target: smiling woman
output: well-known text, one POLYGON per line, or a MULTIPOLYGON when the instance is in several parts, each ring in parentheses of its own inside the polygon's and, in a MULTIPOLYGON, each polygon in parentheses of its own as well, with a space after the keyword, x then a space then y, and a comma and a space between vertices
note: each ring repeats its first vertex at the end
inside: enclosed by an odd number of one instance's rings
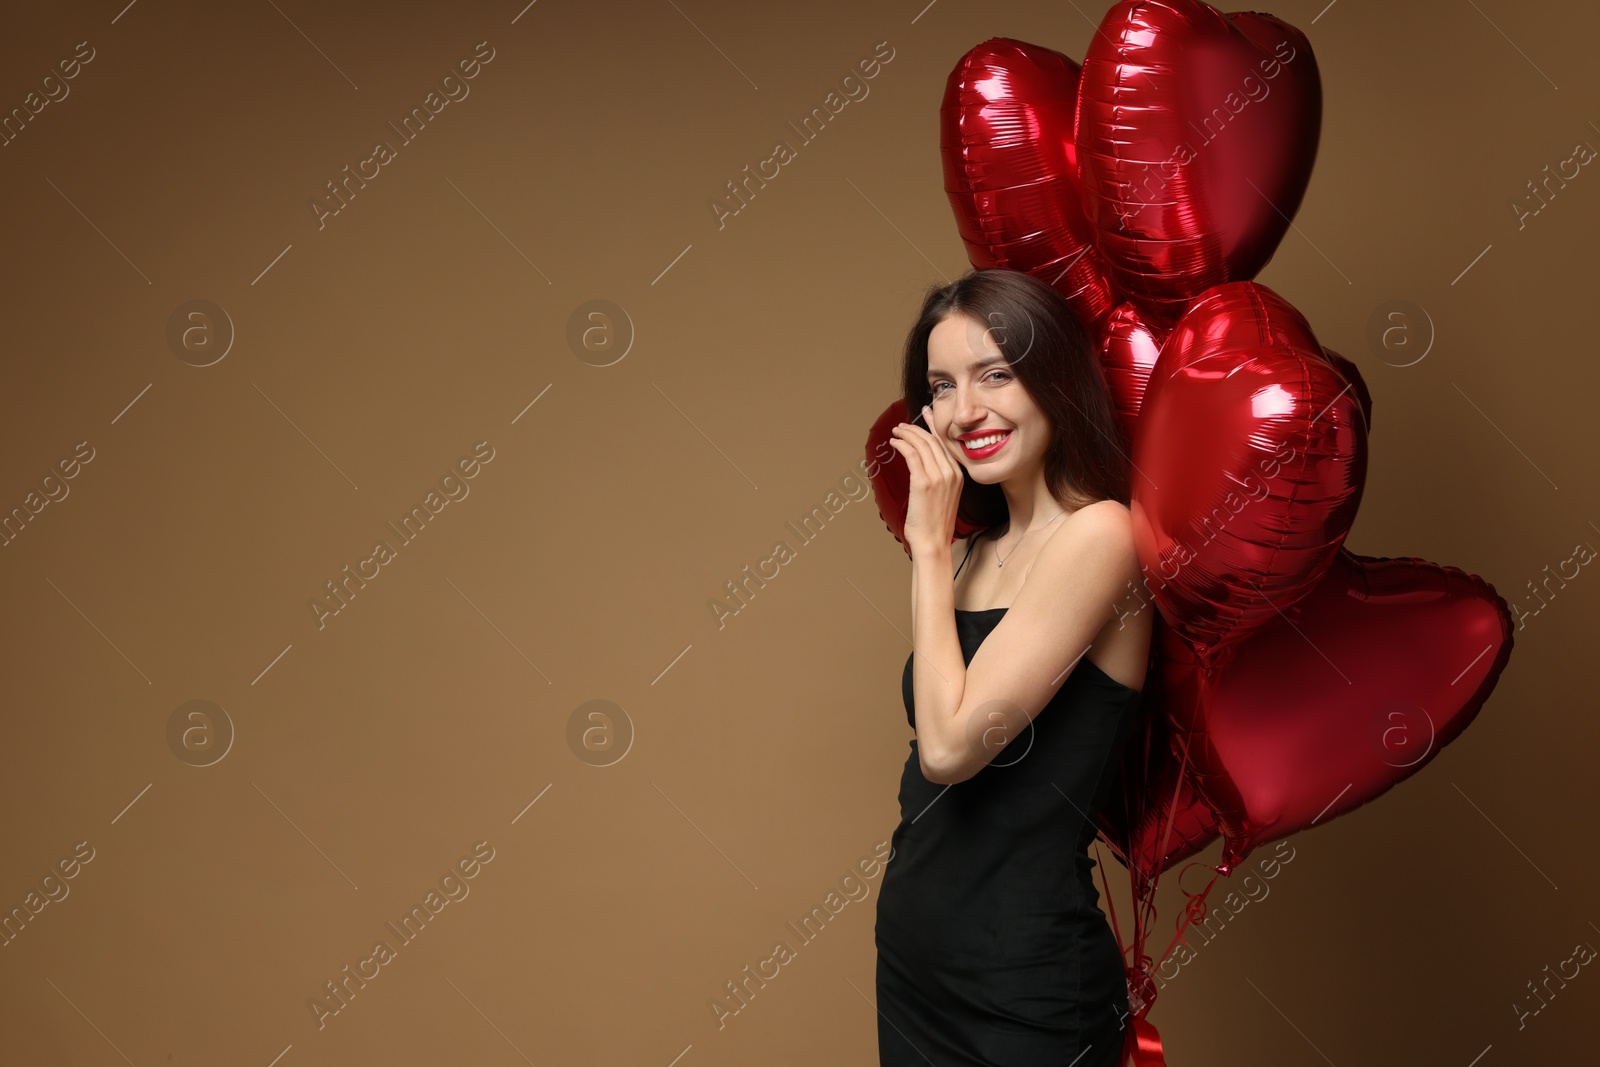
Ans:
POLYGON ((914 738, 902 772, 894 853, 880 892, 876 932, 880 1065, 1072 1063, 1079 1067, 1111 1067, 1121 1061, 1129 1004, 1121 950, 1099 906, 1088 853, 1122 748, 1134 726, 1149 662, 1151 612, 1117 612, 1120 596, 1140 575, 1129 509, 1127 446, 1096 353, 1063 297, 1022 272, 986 269, 930 290, 907 340, 903 371, 906 411, 921 409, 926 426, 900 424, 890 440, 911 470, 904 540, 912 555, 913 651, 902 674, 902 698, 914 738), (951 539, 958 514, 979 529, 954 568, 951 539))

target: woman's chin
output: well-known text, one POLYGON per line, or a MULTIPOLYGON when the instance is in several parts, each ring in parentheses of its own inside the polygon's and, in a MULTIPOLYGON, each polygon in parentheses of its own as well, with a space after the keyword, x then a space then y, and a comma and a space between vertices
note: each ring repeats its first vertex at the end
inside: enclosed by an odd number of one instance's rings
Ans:
POLYGON ((963 465, 974 480, 984 483, 994 483, 1002 480, 1013 470, 1014 465, 1009 458, 1003 459, 997 458, 979 461, 964 459, 963 465))

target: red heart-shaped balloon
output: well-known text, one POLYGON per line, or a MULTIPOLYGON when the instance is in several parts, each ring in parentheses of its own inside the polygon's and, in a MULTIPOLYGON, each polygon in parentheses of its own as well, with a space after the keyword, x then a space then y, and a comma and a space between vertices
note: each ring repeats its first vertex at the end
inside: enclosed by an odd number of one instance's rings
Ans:
POLYGON ((1026 272, 1055 287, 1067 300, 1092 337, 1118 301, 1110 289, 1084 208, 1079 183, 1075 134, 1079 65, 1061 52, 1009 38, 992 38, 967 51, 948 75, 940 115, 940 135, 945 187, 970 262, 976 269, 1005 268, 1026 272))
POLYGON ((1084 210, 1095 227, 1098 247, 1115 288, 1135 301, 1157 326, 1174 322, 1194 297, 1217 283, 1253 278, 1271 257, 1302 200, 1315 160, 1321 121, 1321 78, 1309 42, 1298 29, 1267 14, 1250 12, 1225 14, 1198 0, 1124 0, 1109 9, 1087 49, 1081 70, 1075 131, 1084 210))
POLYGON ((948 75, 941 113, 941 148, 946 191, 971 265, 977 269, 1007 268, 1027 272, 1060 292, 1097 345, 1119 415, 1131 440, 1147 380, 1167 331, 1146 324, 1142 311, 1116 294, 1107 279, 1093 229, 1084 212, 1077 157, 1075 128, 1080 65, 1056 50, 1008 38, 992 38, 969 50, 948 75))
POLYGON ((1202 658, 1214 657, 1311 591, 1331 564, 1357 513, 1366 470, 1366 439, 1361 394, 1344 376, 1354 372, 1330 363, 1303 316, 1275 292, 1255 282, 1230 282, 1213 288, 1197 299, 1171 332, 1150 377, 1134 441, 1133 511, 1138 548, 1151 592, 1165 618, 1202 658))
POLYGON ((1115 309, 1104 324, 1100 343, 1101 365, 1117 411, 1129 441, 1134 440, 1150 376, 1159 358, 1167 332, 1148 325, 1133 303, 1125 302, 1115 309))
POLYGON ((1180 745, 1187 750, 1198 789, 1216 816, 1225 838, 1224 868, 1238 864, 1256 847, 1353 810, 1421 769, 1470 724, 1496 684, 1514 645, 1509 606, 1486 581, 1458 569, 1413 558, 1363 557, 1341 550, 1318 588, 1237 648, 1230 661, 1205 667, 1176 640, 1163 640, 1165 705, 1180 745))
POLYGON ((1324 345, 1322 351, 1324 356, 1346 383, 1348 388, 1352 390, 1360 405, 1365 433, 1370 437, 1372 412, 1372 401, 1371 396, 1356 364, 1324 345))

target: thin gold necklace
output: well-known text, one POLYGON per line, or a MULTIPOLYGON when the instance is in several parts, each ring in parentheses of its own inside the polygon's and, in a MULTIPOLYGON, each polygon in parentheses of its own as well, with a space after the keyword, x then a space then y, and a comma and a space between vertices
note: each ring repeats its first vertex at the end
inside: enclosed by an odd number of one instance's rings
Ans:
MULTIPOLYGON (((1020 541, 1030 534, 1051 524, 1058 518, 1065 514, 1065 509, 1040 527, 1027 531, 1019 537, 1018 541, 1013 547, 1013 555, 1020 541)), ((1003 559, 1000 555, 998 540, 996 542, 997 567, 1003 567, 1003 559)))

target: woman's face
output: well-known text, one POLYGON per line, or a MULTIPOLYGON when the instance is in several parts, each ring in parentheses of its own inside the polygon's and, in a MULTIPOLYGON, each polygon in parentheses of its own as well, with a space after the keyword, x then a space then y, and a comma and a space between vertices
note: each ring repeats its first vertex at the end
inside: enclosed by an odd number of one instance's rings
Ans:
POLYGON ((994 484, 1040 465, 1049 443, 1050 427, 1047 419, 1015 374, 988 330, 974 316, 954 311, 933 327, 928 342, 932 421, 929 431, 946 443, 976 482, 994 484), (984 447, 967 447, 981 441, 984 447))

